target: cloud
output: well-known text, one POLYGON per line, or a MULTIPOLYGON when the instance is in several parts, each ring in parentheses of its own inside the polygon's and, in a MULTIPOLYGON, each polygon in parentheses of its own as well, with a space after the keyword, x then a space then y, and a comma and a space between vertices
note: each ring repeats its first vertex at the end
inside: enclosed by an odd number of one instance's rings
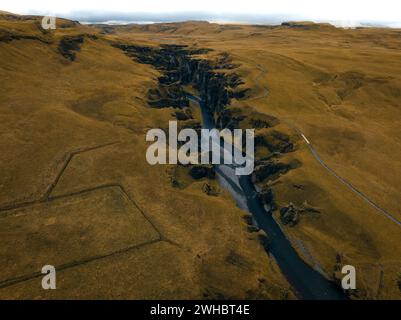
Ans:
POLYGON ((319 0, 240 0, 163 0, 113 0, 101 1, 89 0, 85 1, 77 0, 60 1, 48 0, 37 1, 33 0, 0 0, 0 9, 17 13, 26 14, 30 13, 41 14, 73 15, 79 12, 94 15, 117 13, 134 14, 155 14, 162 15, 184 13, 206 13, 217 16, 241 15, 254 16, 270 16, 274 15, 291 16, 314 20, 384 21, 401 23, 401 2, 397 0, 329 0, 325 1, 319 0))

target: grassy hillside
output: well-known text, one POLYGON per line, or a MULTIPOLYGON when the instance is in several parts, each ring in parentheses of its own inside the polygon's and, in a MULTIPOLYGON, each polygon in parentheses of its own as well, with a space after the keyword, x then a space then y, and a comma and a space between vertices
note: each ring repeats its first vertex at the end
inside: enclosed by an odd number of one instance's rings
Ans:
MULTIPOLYGON (((312 265, 324 271, 328 277, 338 278, 338 265, 351 264, 359 269, 358 286, 359 290, 352 295, 357 298, 400 298, 399 282, 400 276, 400 227, 324 168, 311 153, 299 132, 304 134, 326 164, 339 176, 365 195, 373 202, 397 219, 401 220, 400 193, 401 162, 400 145, 400 111, 401 79, 398 71, 400 67, 401 30, 395 29, 377 29, 371 28, 339 29, 329 25, 298 22, 277 26, 253 26, 223 25, 191 22, 143 26, 120 26, 108 38, 136 41, 151 41, 165 44, 178 43, 213 49, 209 56, 227 51, 240 66, 236 71, 245 81, 245 87, 251 88, 249 99, 232 102, 232 106, 241 109, 242 113, 259 112, 277 117, 281 123, 279 129, 293 138, 296 142, 296 151, 283 157, 283 161, 298 160, 303 164, 297 169, 261 182, 260 188, 273 187, 278 209, 293 203, 300 208, 305 202, 319 214, 301 214, 300 221, 295 227, 283 226, 301 255, 312 265)), ((276 216, 280 222, 280 215, 277 209, 276 216)))
POLYGON ((287 298, 293 296, 274 261, 265 254, 257 233, 248 234, 244 211, 239 210, 222 189, 218 197, 207 196, 202 190, 205 179, 181 190, 173 187, 171 181, 171 167, 149 165, 144 156, 146 151, 145 134, 148 128, 164 127, 169 119, 175 119, 173 108, 161 110, 148 108, 146 92, 159 74, 149 67, 135 63, 94 29, 71 23, 49 33, 41 32, 35 19, 22 20, 0 20, 2 38, 0 42, 1 80, 1 138, 0 165, 2 174, 0 186, 2 249, 0 264, 5 272, 1 280, 0 297, 5 298, 139 298, 287 298), (44 292, 41 288, 40 270, 44 264, 54 264, 58 270, 58 291, 44 292), (61 43, 67 39, 78 42, 79 50, 62 50, 61 43), (75 53, 72 59, 66 52, 75 53))
MULTIPOLYGON (((191 47, 213 49, 202 58, 213 59, 227 51, 250 92, 245 98, 231 101, 231 108, 248 117, 275 117, 279 121, 275 127, 257 131, 268 138, 277 131, 288 136, 295 149, 280 156, 281 163, 300 163, 291 170, 267 177, 258 182, 260 188, 272 188, 277 208, 275 216, 301 256, 331 279, 338 279, 338 266, 349 264, 357 267, 357 292, 353 293, 354 298, 400 298, 401 264, 401 228, 364 200, 322 166, 310 151, 300 132, 304 134, 329 167, 400 221, 401 165, 400 95, 401 31, 396 29, 338 29, 331 26, 298 22, 275 27, 261 26, 220 25, 201 22, 121 26, 85 26, 61 19, 56 30, 47 32, 41 31, 38 18, 0 15, 0 106, 2 111, 0 117, 0 215, 3 238, 7 245, 2 247, 0 265, 8 270, 0 281, 0 297, 6 298, 290 298, 294 296, 273 259, 265 254, 257 233, 249 231, 243 218, 247 214, 237 208, 230 196, 212 180, 195 181, 179 168, 147 165, 145 135, 148 128, 165 128, 168 120, 175 119, 175 108, 151 109, 147 102, 148 89, 155 86, 160 73, 150 66, 133 61, 112 45, 119 43, 153 46, 164 44, 185 44, 191 47), (40 289, 40 267, 46 264, 60 266, 59 289, 49 293, 40 289), (296 225, 286 224, 279 211, 291 203, 297 207, 312 208, 301 212, 296 225), (219 190, 218 197, 207 195, 202 191, 206 182, 219 190), (171 180, 174 175, 181 181, 182 188, 175 188, 171 180), (80 219, 69 217, 81 212, 80 219), (16 255, 15 246, 23 248, 16 255), (113 218, 114 211, 122 220, 113 218)), ((268 156, 269 152, 259 146, 256 151, 259 158, 268 156)))

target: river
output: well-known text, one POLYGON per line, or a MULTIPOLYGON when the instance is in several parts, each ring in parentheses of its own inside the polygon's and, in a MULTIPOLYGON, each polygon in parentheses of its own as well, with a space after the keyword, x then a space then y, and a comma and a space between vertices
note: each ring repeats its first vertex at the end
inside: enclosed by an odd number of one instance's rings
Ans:
MULTIPOLYGON (((347 298, 344 292, 333 282, 329 280, 302 260, 272 215, 272 211, 268 208, 264 207, 259 198, 250 176, 236 176, 234 170, 227 165, 215 165, 217 176, 221 186, 230 192, 240 208, 251 213, 255 223, 259 228, 265 231, 269 238, 268 253, 272 255, 286 278, 299 298, 307 300, 342 300, 347 298)), ((201 109, 203 128, 212 130, 215 126, 214 121, 208 109, 198 97, 192 95, 188 95, 189 99, 199 105, 201 109)))

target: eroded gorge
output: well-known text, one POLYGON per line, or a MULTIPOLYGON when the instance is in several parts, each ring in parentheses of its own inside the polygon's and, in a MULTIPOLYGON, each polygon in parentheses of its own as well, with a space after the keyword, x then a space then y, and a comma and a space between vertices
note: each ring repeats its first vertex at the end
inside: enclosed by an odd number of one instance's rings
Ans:
MULTIPOLYGON (((153 108, 176 108, 175 115, 182 128, 189 127, 199 130, 203 126, 220 128, 251 128, 256 130, 255 146, 257 154, 254 173, 248 176, 235 177, 224 165, 207 166, 203 165, 189 166, 188 173, 193 179, 213 179, 217 176, 224 181, 237 203, 243 202, 246 208, 253 216, 248 220, 249 232, 263 230, 268 235, 259 238, 267 252, 275 257, 283 273, 300 297, 310 299, 342 299, 346 296, 339 287, 304 262, 298 255, 272 215, 273 210, 278 209, 274 199, 274 192, 270 186, 284 174, 302 165, 296 158, 290 161, 281 161, 281 155, 296 151, 297 138, 273 128, 281 122, 275 117, 260 114, 252 110, 231 107, 231 101, 246 99, 251 89, 244 86, 244 82, 234 70, 238 67, 228 53, 220 53, 211 60, 204 57, 211 50, 207 49, 191 49, 183 45, 164 45, 156 48, 120 44, 116 46, 121 49, 130 57, 141 63, 148 64, 160 71, 161 75, 157 82, 157 87, 148 90, 148 105, 153 108), (202 119, 194 119, 193 113, 189 107, 192 102, 201 108, 202 119)), ((282 223, 294 226, 299 222, 301 214, 319 214, 318 210, 306 204, 301 209, 290 203, 280 209, 282 223)), ((209 184, 205 183, 203 191, 209 195, 217 195, 209 184)), ((179 187, 181 182, 177 179, 172 179, 173 186, 179 187)))

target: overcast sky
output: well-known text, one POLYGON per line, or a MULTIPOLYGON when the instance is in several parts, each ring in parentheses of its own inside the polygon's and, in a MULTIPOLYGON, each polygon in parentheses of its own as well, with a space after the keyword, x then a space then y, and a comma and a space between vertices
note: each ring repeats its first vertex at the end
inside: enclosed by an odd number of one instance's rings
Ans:
POLYGON ((333 20, 366 21, 396 22, 401 23, 401 0, 258 0, 195 0, 109 0, 105 1, 93 0, 68 0, 64 1, 56 0, 0 0, 0 10, 24 14, 34 13, 39 14, 54 14, 71 17, 84 13, 94 15, 108 13, 143 13, 163 15, 196 12, 209 13, 213 16, 244 16, 261 15, 271 16, 275 15, 291 16, 313 20, 333 20))

